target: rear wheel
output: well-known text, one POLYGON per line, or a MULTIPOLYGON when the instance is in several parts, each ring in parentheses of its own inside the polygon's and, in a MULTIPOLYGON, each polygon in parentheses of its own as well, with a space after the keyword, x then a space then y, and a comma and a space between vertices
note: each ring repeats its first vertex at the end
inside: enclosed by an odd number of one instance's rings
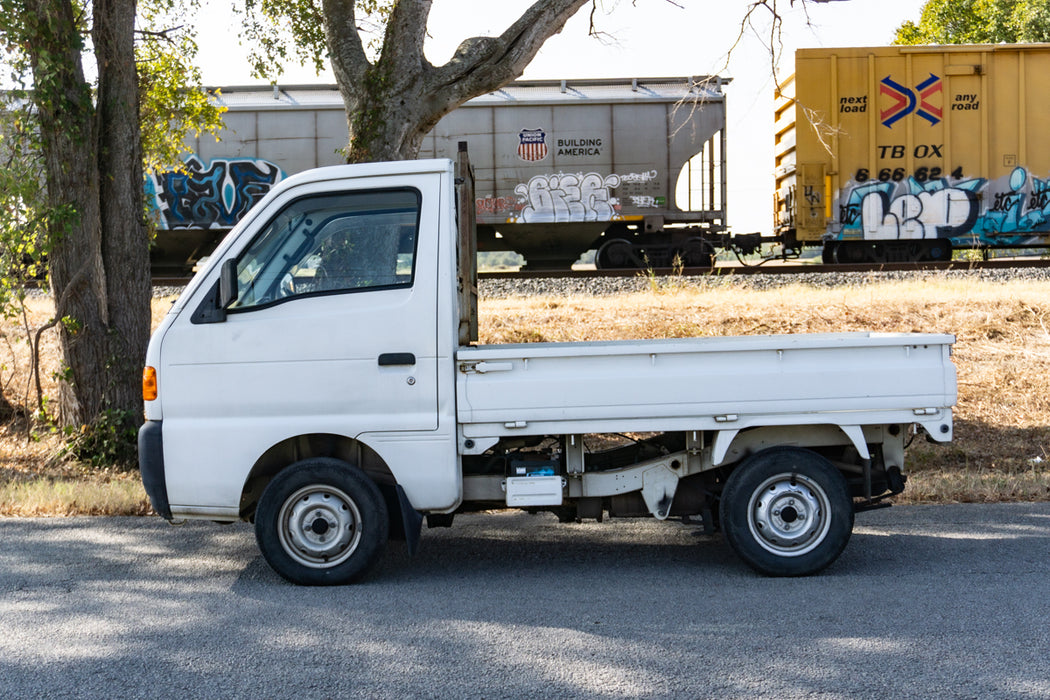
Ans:
POLYGON ((385 503, 376 485, 359 469, 339 460, 327 458, 314 458, 295 463, 276 476, 265 489, 258 505, 255 522, 256 538, 263 556, 276 572, 291 582, 304 585, 336 585, 355 582, 369 572, 379 560, 388 537, 388 521, 385 503))
POLYGON ((832 563, 843 551, 852 532, 854 512, 846 481, 842 475, 829 461, 809 450, 791 447, 767 449, 750 457, 730 475, 721 498, 721 522, 728 542, 741 558, 758 572, 772 576, 802 576, 817 573, 832 563))

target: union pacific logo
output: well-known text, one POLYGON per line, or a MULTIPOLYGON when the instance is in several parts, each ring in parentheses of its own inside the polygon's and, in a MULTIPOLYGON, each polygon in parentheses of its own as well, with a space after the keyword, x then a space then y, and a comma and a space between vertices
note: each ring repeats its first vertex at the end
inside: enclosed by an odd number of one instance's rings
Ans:
POLYGON ((916 86, 914 90, 908 88, 896 82, 889 76, 882 79, 880 86, 880 94, 889 96, 893 100, 893 104, 887 109, 881 111, 880 116, 883 125, 892 128, 893 124, 908 115, 913 113, 926 120, 932 125, 939 123, 943 116, 942 108, 931 103, 930 99, 935 95, 943 92, 943 84, 941 78, 931 73, 928 78, 916 86))
POLYGON ((546 157, 548 153, 548 148, 546 142, 546 135, 543 129, 522 129, 519 133, 519 143, 517 151, 518 155, 522 160, 529 161, 539 161, 546 157))

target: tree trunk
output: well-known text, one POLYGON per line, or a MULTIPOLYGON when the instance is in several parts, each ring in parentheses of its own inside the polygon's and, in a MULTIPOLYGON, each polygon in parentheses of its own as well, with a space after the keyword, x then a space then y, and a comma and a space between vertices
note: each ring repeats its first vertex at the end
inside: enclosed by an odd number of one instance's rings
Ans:
POLYGON ((96 157, 92 97, 90 87, 84 78, 80 55, 82 41, 76 26, 73 5, 67 1, 30 0, 27 14, 33 24, 29 45, 40 121, 50 206, 58 213, 48 227, 52 245, 48 257, 50 278, 60 330, 65 370, 60 392, 59 417, 61 424, 74 426, 93 421, 103 406, 102 391, 106 363, 108 310, 105 301, 105 275, 102 261, 99 202, 99 181, 96 157))
POLYGON ((93 104, 91 87, 85 79, 81 61, 83 46, 71 0, 29 0, 26 10, 32 24, 28 43, 32 65, 47 177, 49 204, 62 213, 50 226, 49 270, 57 317, 62 319, 60 335, 66 369, 60 390, 59 421, 68 427, 95 423, 106 410, 116 410, 118 419, 129 425, 138 422, 141 405, 140 372, 150 328, 148 242, 144 220, 137 81, 134 57, 135 0, 98 0, 93 4, 92 35, 99 72, 97 107, 93 104))
POLYGON ((352 97, 353 111, 348 109, 349 145, 347 151, 347 163, 404 160, 416 157, 425 135, 439 120, 426 105, 419 76, 403 76, 396 78, 385 75, 388 67, 381 64, 371 68, 363 83, 363 90, 355 91, 352 97))
POLYGON ((106 174, 100 181, 101 254, 106 276, 106 297, 109 311, 109 353, 107 358, 104 408, 117 411, 122 422, 137 425, 141 417, 141 371, 149 338, 151 285, 149 274, 149 241, 144 219, 143 183, 137 74, 134 53, 135 0, 95 0, 93 38, 100 71, 97 104, 98 132, 98 172, 106 174))

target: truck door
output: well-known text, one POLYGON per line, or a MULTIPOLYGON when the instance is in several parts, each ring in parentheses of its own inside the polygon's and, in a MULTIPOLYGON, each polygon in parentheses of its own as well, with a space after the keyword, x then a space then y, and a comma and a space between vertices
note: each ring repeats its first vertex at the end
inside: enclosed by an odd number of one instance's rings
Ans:
MULTIPOLYGON (((399 176, 396 188, 353 180, 340 192, 328 181, 293 190, 268 208, 274 211, 226 264, 236 266, 236 300, 215 317, 218 276, 209 294, 179 316, 165 336, 161 359, 164 400, 165 453, 205 441, 227 459, 253 462, 266 447, 295 435, 332 433, 350 436, 387 431, 434 431, 437 427, 438 379, 436 293, 439 205, 436 195, 439 175, 399 176)), ((199 484, 212 480, 202 473, 187 477, 199 484)))

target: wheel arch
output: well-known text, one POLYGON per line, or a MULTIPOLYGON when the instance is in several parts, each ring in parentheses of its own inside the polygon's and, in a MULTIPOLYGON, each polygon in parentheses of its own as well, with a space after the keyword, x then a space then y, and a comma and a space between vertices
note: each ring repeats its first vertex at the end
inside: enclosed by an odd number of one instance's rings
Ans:
MULTIPOLYGON (((284 469, 302 460, 321 457, 333 458, 360 468, 380 489, 389 504, 388 491, 395 494, 394 505, 397 505, 396 494, 397 483, 389 467, 376 451, 361 441, 342 435, 326 433, 315 433, 289 437, 273 445, 257 459, 244 483, 239 506, 240 517, 245 520, 252 519, 262 493, 273 478, 284 469)), ((400 508, 396 517, 400 521, 400 508)), ((395 520, 392 512, 390 520, 395 520)))
POLYGON ((712 466, 727 466, 741 462, 757 452, 777 446, 795 446, 809 449, 840 445, 852 445, 863 459, 870 457, 867 445, 872 436, 865 435, 864 426, 828 423, 824 424, 757 426, 749 428, 722 430, 715 435, 712 452, 712 466))

